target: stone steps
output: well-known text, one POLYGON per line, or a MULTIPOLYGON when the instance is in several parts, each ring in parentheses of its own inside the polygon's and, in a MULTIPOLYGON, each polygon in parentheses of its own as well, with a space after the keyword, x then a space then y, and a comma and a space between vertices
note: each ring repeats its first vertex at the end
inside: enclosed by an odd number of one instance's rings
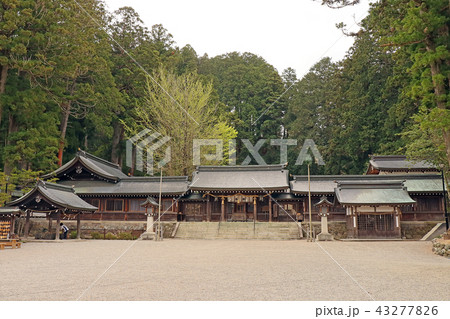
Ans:
POLYGON ((278 223, 258 222, 256 223, 248 222, 181 222, 176 233, 175 238, 186 239, 257 239, 280 240, 287 240, 300 239, 300 236, 298 226, 293 222, 285 223, 287 222, 278 223))

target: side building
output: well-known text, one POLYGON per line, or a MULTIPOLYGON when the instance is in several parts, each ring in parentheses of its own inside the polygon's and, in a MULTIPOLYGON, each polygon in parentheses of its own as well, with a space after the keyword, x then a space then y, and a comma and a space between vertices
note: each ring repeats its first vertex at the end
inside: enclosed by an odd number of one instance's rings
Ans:
MULTIPOLYGON (((112 163, 80 150, 73 159, 53 172, 42 176, 43 179, 57 178, 57 183, 73 187, 78 196, 99 209, 93 214, 81 216, 85 219, 104 221, 146 221, 145 208, 141 205, 149 196, 155 198, 159 196, 160 188, 160 177, 129 177, 121 171, 119 165, 112 163)), ((162 201, 161 209, 165 212, 160 220, 177 220, 180 210, 179 198, 188 191, 188 177, 163 177, 161 185, 162 201)))

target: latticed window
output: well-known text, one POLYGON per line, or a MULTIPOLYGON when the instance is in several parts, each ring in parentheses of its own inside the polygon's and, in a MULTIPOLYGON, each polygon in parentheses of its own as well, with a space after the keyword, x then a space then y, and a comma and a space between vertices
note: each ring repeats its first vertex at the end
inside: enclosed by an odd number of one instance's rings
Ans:
POLYGON ((106 202, 106 211, 123 211, 123 200, 119 199, 107 199, 106 202))
MULTIPOLYGON (((144 201, 144 199, 130 199, 129 202, 129 209, 127 209, 131 212, 145 212, 145 207, 142 207, 141 205, 144 201)), ((151 210, 150 208, 149 211, 151 210)))
POLYGON ((174 211, 174 205, 172 205, 172 200, 162 200, 162 211, 174 211))
POLYGON ((363 231, 366 230, 371 231, 369 230, 386 231, 394 231, 394 215, 390 214, 376 215, 370 215, 362 214, 358 216, 358 229, 363 231))

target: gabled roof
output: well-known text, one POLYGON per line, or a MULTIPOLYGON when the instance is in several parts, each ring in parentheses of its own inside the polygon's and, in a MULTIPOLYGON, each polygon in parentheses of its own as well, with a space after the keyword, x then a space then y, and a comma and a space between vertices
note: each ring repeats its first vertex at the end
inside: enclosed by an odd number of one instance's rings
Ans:
POLYGON ((381 171, 396 172, 407 172, 411 171, 415 172, 422 171, 437 171, 436 167, 432 164, 428 162, 424 161, 417 161, 407 160, 406 156, 400 155, 384 155, 382 156, 372 156, 369 162, 369 166, 366 174, 377 174, 381 171))
POLYGON ((44 179, 55 177, 60 177, 78 167, 78 166, 89 171, 91 173, 99 176, 107 180, 116 181, 122 178, 126 178, 128 176, 122 172, 119 165, 105 160, 88 153, 84 151, 78 151, 76 156, 71 160, 51 173, 42 176, 43 180, 44 179))
POLYGON ((374 181, 370 183, 358 181, 346 181, 338 182, 335 191, 337 201, 343 205, 401 205, 414 204, 415 202, 409 195, 404 186, 403 181, 397 180, 392 180, 388 181, 374 181))
POLYGON ((149 196, 149 197, 145 198, 147 199, 139 206, 145 207, 146 206, 152 206, 159 207, 159 205, 154 198, 153 198, 149 196))
POLYGON ((77 196, 73 188, 66 186, 42 181, 38 181, 35 187, 29 192, 20 198, 9 203, 8 206, 17 206, 23 209, 38 206, 41 201, 44 200, 48 203, 56 208, 63 209, 67 209, 75 211, 87 211, 92 212, 97 210, 97 207, 91 205, 86 202, 77 196))
POLYGON ((316 206, 333 206, 333 203, 330 202, 325 195, 323 195, 320 200, 320 201, 313 205, 316 206))
MULTIPOLYGON (((77 194, 87 196, 93 196, 97 195, 102 196, 112 196, 116 195, 121 196, 146 196, 159 194, 160 186, 160 177, 127 177, 114 184, 106 182, 100 181, 61 181, 60 184, 73 186, 77 194)), ((163 177, 161 191, 163 195, 181 195, 188 191, 188 179, 185 175, 180 177, 163 177)))
MULTIPOLYGON (((314 175, 310 177, 311 183, 311 194, 316 195, 326 194, 324 195, 334 194, 334 191, 337 186, 337 182, 342 181, 358 181, 363 183, 370 184, 376 181, 387 181, 395 179, 398 180, 405 180, 404 184, 409 194, 436 194, 442 192, 442 181, 440 176, 435 174, 404 174, 402 175, 322 175, 314 175)), ((304 175, 295 175, 293 181, 291 181, 291 191, 296 194, 304 195, 308 194, 308 177, 304 175)))
POLYGON ((193 174, 192 182, 190 186, 190 190, 215 191, 240 190, 266 191, 284 190, 289 188, 288 175, 288 171, 284 165, 243 165, 241 166, 198 166, 196 170, 193 174))

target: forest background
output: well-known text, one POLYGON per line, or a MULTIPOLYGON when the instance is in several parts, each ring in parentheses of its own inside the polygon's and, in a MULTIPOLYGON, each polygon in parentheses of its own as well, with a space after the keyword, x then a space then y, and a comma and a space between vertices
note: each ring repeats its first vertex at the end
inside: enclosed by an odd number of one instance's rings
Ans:
MULTIPOLYGON (((39 174, 51 171, 72 158, 79 148, 121 165, 126 173, 132 169, 125 166, 125 140, 145 127, 171 138, 172 162, 165 169, 165 175, 190 175, 194 168, 192 161, 192 139, 221 138, 227 146, 230 139, 236 139, 237 165, 249 155, 241 140, 246 139, 253 145, 263 138, 268 140, 258 151, 268 165, 280 163, 280 147, 269 144, 269 139, 296 139, 297 146, 288 146, 288 167, 291 174, 306 174, 306 166, 294 165, 305 139, 313 139, 327 165, 321 166, 312 163, 312 174, 363 174, 371 154, 406 154, 411 160, 429 160, 448 173, 450 164, 449 47, 449 2, 445 0, 381 0, 372 3, 368 15, 360 23, 358 32, 349 34, 343 24, 336 26, 356 40, 342 60, 334 61, 327 57, 318 60, 306 75, 298 79, 294 69, 277 70, 260 56, 247 52, 231 52, 213 57, 199 56, 191 45, 178 48, 171 33, 161 25, 145 26, 133 8, 125 7, 110 13, 101 0, 0 0, 0 142, 0 189, 7 200, 6 186, 21 188, 34 181, 39 174)), ((360 0, 323 0, 324 10, 358 4, 360 0)), ((229 156, 230 147, 226 146, 225 157, 229 156)), ((201 164, 227 164, 213 161, 201 164)), ((133 170, 134 175, 144 174, 133 170)))

